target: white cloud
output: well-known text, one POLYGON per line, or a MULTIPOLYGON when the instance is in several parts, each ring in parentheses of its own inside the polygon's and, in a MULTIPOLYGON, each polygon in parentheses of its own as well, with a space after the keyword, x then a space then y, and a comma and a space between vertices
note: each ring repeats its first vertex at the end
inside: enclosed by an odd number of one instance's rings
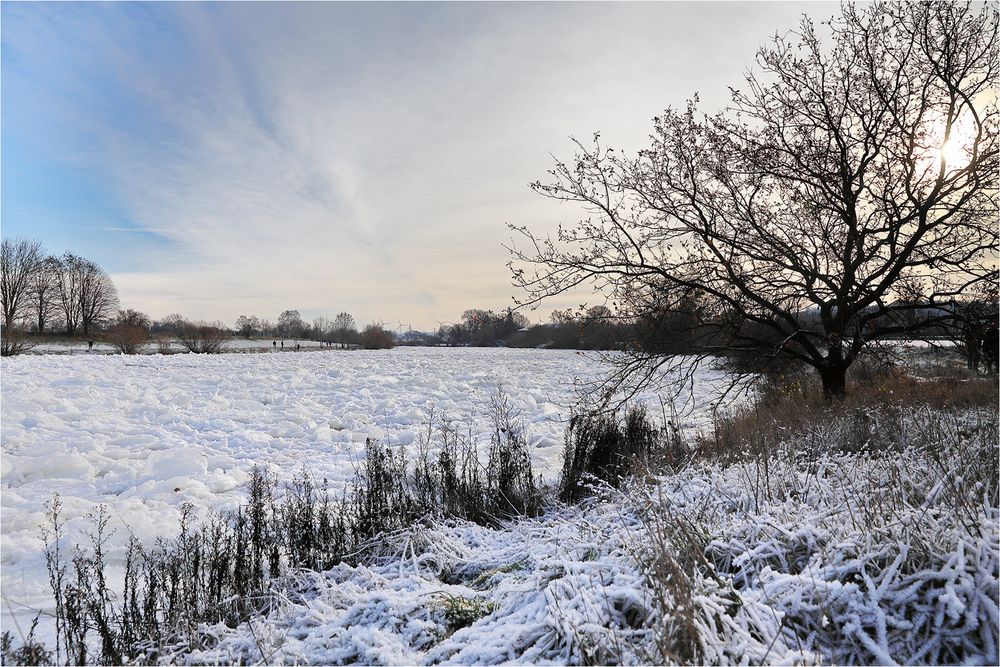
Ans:
MULTIPOLYGON (((463 308, 508 306, 512 292, 500 242, 507 238, 504 221, 541 226, 575 218, 578 212, 541 200, 525 186, 550 167, 549 151, 566 155, 569 133, 584 136, 597 129, 613 143, 637 149, 650 130, 649 118, 668 104, 678 104, 700 88, 709 105, 723 103, 726 83, 735 83, 757 45, 778 27, 790 27, 801 7, 769 4, 459 4, 427 5, 311 3, 278 6, 268 3, 178 4, 126 15, 114 5, 83 13, 70 25, 79 44, 59 47, 85 56, 71 66, 82 78, 101 76, 118 97, 108 102, 65 76, 56 82, 82 94, 65 122, 91 134, 97 148, 86 156, 124 205, 134 224, 170 240, 170 252, 157 253, 143 270, 114 274, 124 302, 160 315, 177 310, 195 317, 232 319, 244 311, 274 317, 287 307, 312 312, 353 311, 358 320, 397 319, 425 328, 459 316, 463 308), (173 26, 150 25, 163 12, 171 15, 173 26)), ((36 23, 35 43, 66 38, 66 23, 50 12, 36 23)))

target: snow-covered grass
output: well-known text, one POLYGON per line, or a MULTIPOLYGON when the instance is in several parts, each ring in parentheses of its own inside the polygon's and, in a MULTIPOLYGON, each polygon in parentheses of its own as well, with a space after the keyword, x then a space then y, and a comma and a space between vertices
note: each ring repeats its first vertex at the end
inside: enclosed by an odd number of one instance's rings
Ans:
MULTIPOLYGON (((102 502, 108 506, 116 533, 107 547, 112 567, 123 562, 126 537, 134 535, 144 544, 176 534, 182 503, 191 502, 201 511, 233 509, 245 496, 249 469, 256 463, 286 479, 305 467, 315 480, 327 479, 336 492, 353 476, 369 436, 414 455, 422 433, 448 422, 480 443, 487 441, 489 398, 502 384, 525 424, 535 472, 554 483, 561 465, 563 433, 575 397, 574 379, 591 379, 602 370, 593 357, 571 351, 483 349, 399 348, 392 350, 301 354, 147 355, 28 355, 1 360, 0 399, 2 541, 0 555, 4 629, 13 627, 8 611, 17 610, 18 621, 26 627, 36 609, 52 609, 39 526, 44 522, 44 505, 56 490, 61 494, 68 541, 78 540, 88 525, 84 517, 102 502)), ((691 427, 706 425, 712 384, 724 376, 706 372, 698 395, 700 410, 686 417, 691 427)), ((656 395, 640 396, 660 409, 656 395)))
POLYGON ((836 664, 997 664, 999 529, 996 408, 958 410, 909 408, 892 416, 873 406, 867 448, 857 450, 857 421, 845 414, 797 433, 766 455, 750 456, 729 466, 707 461, 662 478, 648 496, 647 526, 653 526, 653 559, 676 559, 686 543, 696 555, 683 562, 696 612, 698 659, 708 663, 817 661, 836 664), (883 418, 893 426, 882 429, 883 418))
MULTIPOLYGON (((279 582, 269 611, 238 626, 202 626, 180 646, 163 646, 159 660, 198 663, 374 663, 845 662, 996 662, 998 608, 997 407, 894 402, 879 389, 869 397, 874 402, 795 421, 794 428, 770 428, 766 447, 743 447, 730 429, 729 456, 695 457, 678 470, 646 478, 578 506, 551 505, 545 515, 487 527, 452 519, 425 522, 383 537, 363 556, 324 572, 300 572, 279 582)), ((38 526, 52 491, 61 492, 69 543, 85 542, 86 514, 105 502, 120 533, 108 543, 109 575, 120 576, 124 538, 132 533, 144 544, 177 534, 181 504, 191 501, 201 509, 233 509, 247 494, 241 483, 254 462, 286 480, 303 468, 339 489, 353 476, 369 436, 414 457, 428 423, 450 421, 479 443, 488 439, 488 397, 503 384, 527 428, 535 470, 555 483, 575 378, 589 379, 603 370, 591 358, 570 351, 414 349, 336 354, 22 357, 2 360, 3 510, 2 593, 25 630, 35 609, 52 609, 38 526)), ((680 426, 707 430, 713 386, 722 376, 703 374, 695 401, 701 408, 680 426)), ((39 634, 51 646, 51 628, 44 619, 39 634)), ((5 612, 3 630, 13 630, 12 616, 5 612)), ((657 396, 642 396, 658 410, 657 396)))
POLYGON ((191 664, 248 663, 263 664, 580 664, 689 662, 714 664, 795 663, 872 664, 997 664, 998 531, 995 411, 915 411, 906 415, 902 432, 887 438, 873 431, 877 452, 845 452, 841 446, 853 447, 854 426, 840 418, 784 441, 781 450, 728 465, 705 459, 624 492, 611 491, 580 506, 555 506, 543 518, 514 521, 495 529, 455 521, 416 526, 390 535, 366 562, 288 578, 272 611, 237 627, 202 626, 194 642, 160 655, 161 661, 183 660, 191 664))

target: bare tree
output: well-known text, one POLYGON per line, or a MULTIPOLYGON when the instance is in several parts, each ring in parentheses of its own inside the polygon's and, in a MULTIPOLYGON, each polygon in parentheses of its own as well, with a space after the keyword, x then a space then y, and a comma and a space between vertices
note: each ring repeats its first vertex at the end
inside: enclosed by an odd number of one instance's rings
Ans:
POLYGON ((332 322, 326 316, 319 316, 313 319, 311 330, 312 330, 312 337, 317 340, 325 342, 332 340, 332 322))
POLYGON ((943 336, 965 360, 969 369, 975 371, 995 372, 998 353, 997 346, 998 315, 1000 315, 1000 297, 996 283, 985 286, 972 300, 949 304, 948 313, 954 316, 952 320, 943 324, 941 328, 943 336))
POLYGON ((10 329, 16 325, 16 321, 27 308, 30 295, 32 277, 44 255, 40 241, 20 238, 11 239, 5 238, 0 243, 0 305, 3 311, 3 324, 5 329, 10 329))
POLYGON ((261 324, 260 319, 256 316, 240 315, 236 321, 236 330, 243 338, 248 338, 258 334, 261 330, 261 324))
POLYGON ((57 258, 49 256, 41 260, 32 274, 30 281, 30 306, 38 333, 43 333, 47 326, 51 324, 52 317, 58 310, 58 286, 59 262, 57 258))
POLYGON ((352 315, 346 312, 342 312, 337 314, 333 322, 331 334, 332 341, 338 343, 344 348, 357 337, 357 333, 355 321, 352 315))
POLYGON ((162 319, 159 323, 157 328, 162 331, 177 336, 187 321, 181 313, 171 313, 162 319))
POLYGON ((80 286, 82 281, 83 265, 86 260, 72 253, 66 252, 58 260, 58 272, 56 277, 57 289, 56 295, 58 306, 61 312, 67 335, 74 336, 81 320, 80 286))
POLYGON ((118 307, 118 296, 117 291, 110 277, 100 266, 89 260, 83 260, 80 265, 79 284, 80 320, 84 336, 88 335, 92 327, 106 320, 114 314, 118 307))
POLYGON ((304 331, 305 325, 298 310, 286 310, 280 314, 277 325, 279 335, 295 338, 302 336, 304 331))
MULTIPOLYGON (((880 340, 921 331, 948 317, 946 305, 997 276, 998 111, 994 90, 997 74, 997 11, 991 7, 943 3, 844 4, 840 15, 828 23, 832 44, 823 44, 811 20, 759 51, 756 64, 726 110, 711 116, 699 114, 696 100, 680 111, 669 109, 655 121, 651 147, 632 158, 604 146, 596 134, 592 147, 578 142, 574 160, 555 164, 552 182, 532 184, 540 195, 581 205, 589 217, 562 230, 554 240, 514 227, 528 242, 524 250, 511 243, 513 276, 530 304, 590 283, 623 309, 643 313, 649 306, 698 313, 698 350, 707 354, 748 349, 764 360, 793 359, 815 368, 829 397, 846 393, 846 371, 859 355, 880 340), (941 307, 941 316, 898 317, 904 311, 928 313, 928 304, 941 307)), ((630 358, 614 384, 645 381, 670 358, 652 354, 630 358)))

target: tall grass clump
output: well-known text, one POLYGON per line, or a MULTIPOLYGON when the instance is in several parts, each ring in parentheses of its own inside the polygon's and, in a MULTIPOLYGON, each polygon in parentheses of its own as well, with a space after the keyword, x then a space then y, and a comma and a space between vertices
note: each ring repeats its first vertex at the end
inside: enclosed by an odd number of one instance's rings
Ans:
POLYGON ((642 474, 650 469, 655 457, 663 453, 665 432, 653 425, 644 406, 630 408, 621 420, 613 413, 600 412, 573 416, 567 431, 562 474, 560 485, 560 499, 566 502, 574 502, 591 493, 588 483, 594 481, 616 488, 628 477, 642 474))
MULTIPOLYGON (((145 546, 133 537, 128 540, 120 587, 108 581, 106 549, 110 535, 108 510, 102 505, 90 517, 89 542, 67 550, 61 502, 56 494, 47 506, 47 526, 43 532, 48 573, 55 603, 55 661, 69 664, 150 662, 200 648, 213 641, 207 629, 220 624, 231 628, 252 617, 267 613, 283 590, 294 585, 297 571, 325 571, 341 563, 357 565, 380 556, 389 535, 431 518, 458 518, 492 526, 514 517, 539 514, 542 498, 531 469, 524 429, 506 396, 499 390, 490 403, 492 430, 485 465, 473 441, 449 426, 441 428, 438 456, 431 456, 432 427, 412 470, 403 450, 370 438, 366 443, 366 456, 355 477, 339 498, 331 495, 326 480, 316 481, 304 470, 285 483, 256 465, 251 470, 246 499, 236 510, 197 518, 193 504, 182 505, 178 536, 145 546)), ((9 634, 0 648, 5 660, 20 662, 51 659, 46 648, 29 636, 16 650, 9 634)))
POLYGON ((1000 538, 996 387, 975 379, 918 380, 896 372, 874 375, 844 400, 831 405, 809 385, 775 383, 761 392, 756 402, 719 418, 712 433, 701 436, 691 465, 635 493, 646 530, 639 557, 655 607, 656 650, 652 662, 707 663, 819 662, 837 664, 996 664, 998 657, 1000 538))
POLYGON ((543 507, 540 482, 534 477, 525 430, 509 398, 501 389, 490 397, 488 412, 491 425, 489 445, 485 465, 480 459, 479 452, 469 435, 464 435, 450 424, 441 427, 438 454, 435 461, 423 446, 415 471, 414 488, 424 510, 434 515, 459 518, 494 527, 504 520, 520 516, 537 516, 543 507))

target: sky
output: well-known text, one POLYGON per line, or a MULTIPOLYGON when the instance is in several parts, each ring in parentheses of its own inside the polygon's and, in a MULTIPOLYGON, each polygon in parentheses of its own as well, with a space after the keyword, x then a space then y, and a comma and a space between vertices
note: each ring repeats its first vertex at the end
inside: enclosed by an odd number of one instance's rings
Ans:
MULTIPOLYGON (((159 318, 171 313, 232 324, 241 313, 276 319, 281 310, 297 309, 306 320, 347 310, 359 321, 428 330, 459 319, 465 308, 507 308, 516 294, 507 265, 508 222, 542 233, 581 218, 581 211, 539 197, 527 185, 545 177, 555 158, 572 156, 571 136, 587 140, 598 130, 605 142, 630 152, 646 144, 655 115, 698 94, 705 110, 720 109, 767 38, 795 27, 804 11, 817 20, 836 14, 837 3, 704 2, 616 3, 25 3, 0 3, 0 234, 38 238, 54 254, 70 250, 96 261, 112 275, 122 304, 159 318)), ((545 321, 550 310, 599 300, 577 293, 526 314, 533 321, 545 321)))

